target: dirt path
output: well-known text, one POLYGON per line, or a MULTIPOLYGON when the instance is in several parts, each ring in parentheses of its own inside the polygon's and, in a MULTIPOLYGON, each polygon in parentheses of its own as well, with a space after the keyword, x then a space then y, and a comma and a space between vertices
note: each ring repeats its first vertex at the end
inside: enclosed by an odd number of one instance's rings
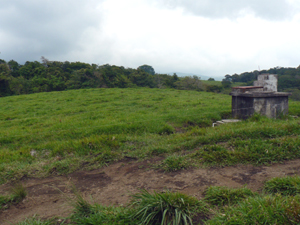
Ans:
MULTIPOLYGON (((0 212, 0 224, 4 225, 23 220, 34 215, 38 215, 43 218, 60 217, 64 217, 70 214, 72 209, 68 204, 66 196, 72 197, 69 186, 73 183, 77 188, 86 197, 92 196, 93 201, 105 205, 116 205, 127 204, 130 198, 130 193, 135 193, 140 189, 154 190, 159 191, 167 189, 184 193, 195 196, 200 199, 204 190, 210 185, 217 186, 226 186, 236 188, 245 185, 249 188, 255 191, 259 191, 263 185, 264 181, 273 177, 280 177, 288 175, 300 174, 300 160, 288 161, 282 164, 274 164, 270 166, 262 166, 256 167, 249 165, 243 165, 221 168, 196 169, 170 173, 165 173, 151 169, 150 166, 154 163, 155 159, 147 161, 141 162, 128 161, 120 162, 102 169, 86 172, 81 171, 65 176, 59 176, 40 179, 23 179, 22 184, 28 189, 28 196, 20 203, 4 211, 0 212)), ((0 193, 4 193, 10 188, 9 184, 0 186, 0 193)))

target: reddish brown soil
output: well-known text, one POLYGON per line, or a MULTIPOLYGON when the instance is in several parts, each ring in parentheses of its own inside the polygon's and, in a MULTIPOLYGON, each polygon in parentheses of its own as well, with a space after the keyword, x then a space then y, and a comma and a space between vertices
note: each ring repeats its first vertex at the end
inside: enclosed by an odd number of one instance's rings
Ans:
MULTIPOLYGON (((25 218, 37 215, 42 218, 63 217, 70 215, 72 208, 68 203, 67 197, 74 197, 69 188, 74 184, 81 193, 88 199, 92 196, 92 201, 106 205, 118 205, 127 204, 130 199, 130 194, 135 193, 142 189, 161 191, 167 189, 173 191, 179 191, 199 198, 203 197, 203 192, 209 185, 218 186, 226 186, 234 188, 245 186, 255 191, 260 191, 264 182, 273 177, 279 177, 296 174, 300 175, 300 160, 287 161, 282 164, 274 164, 270 166, 261 166, 257 167, 250 165, 242 165, 220 168, 218 167, 202 169, 195 169, 169 173, 164 172, 151 169, 151 165, 160 159, 153 159, 143 162, 127 161, 119 162, 99 170, 89 171, 82 171, 64 176, 58 176, 39 179, 34 178, 24 179, 21 181, 28 191, 28 195, 21 203, 12 206, 7 210, 0 212, 0 224, 5 225, 24 220, 25 218)), ((4 194, 11 188, 10 184, 0 185, 0 194, 4 194)))

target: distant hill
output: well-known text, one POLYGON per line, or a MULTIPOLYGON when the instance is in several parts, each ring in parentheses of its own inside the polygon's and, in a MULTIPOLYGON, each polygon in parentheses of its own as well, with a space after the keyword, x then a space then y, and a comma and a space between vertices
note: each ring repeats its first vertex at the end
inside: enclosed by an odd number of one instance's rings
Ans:
MULTIPOLYGON (((193 73, 189 73, 175 72, 171 72, 173 73, 166 73, 169 75, 173 75, 175 73, 179 76, 182 77, 189 76, 193 76, 195 75, 201 78, 201 80, 208 80, 210 77, 209 76, 201 75, 193 73)), ((217 81, 221 81, 223 78, 224 77, 212 77, 217 81)))

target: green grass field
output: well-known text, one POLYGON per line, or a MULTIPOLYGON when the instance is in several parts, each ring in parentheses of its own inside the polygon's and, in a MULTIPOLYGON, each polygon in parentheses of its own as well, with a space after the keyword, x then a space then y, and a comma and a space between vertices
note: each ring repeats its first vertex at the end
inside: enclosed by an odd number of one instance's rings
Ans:
MULTIPOLYGON (((43 177, 51 175, 66 174, 78 170, 88 170, 104 166, 127 157, 142 160, 160 155, 163 159, 152 167, 169 172, 193 167, 237 165, 235 164, 249 164, 260 165, 300 158, 300 124, 300 102, 290 101, 290 115, 276 120, 256 115, 245 121, 212 128, 212 123, 223 118, 231 118, 231 97, 227 95, 204 92, 161 89, 139 88, 135 89, 92 89, 33 94, 0 98, 0 183, 19 179, 24 176, 31 177, 43 177)), ((205 215, 208 224, 231 224, 235 221, 250 221, 256 215, 255 222, 266 216, 270 217, 271 224, 278 222, 300 221, 297 216, 300 206, 294 202, 289 195, 299 195, 299 178, 270 180, 263 189, 268 193, 258 195, 245 188, 238 190, 230 190, 226 188, 212 188, 207 191, 204 202, 194 205, 212 204, 208 207, 215 212, 211 221, 205 215), (281 217, 274 217, 277 211, 282 211, 281 217), (263 206, 267 212, 258 210, 263 206), (255 213, 251 214, 249 208, 253 208, 255 213), (266 207, 276 208, 275 212, 266 207), (238 204, 241 198, 244 204, 238 204), (226 204, 232 204, 229 208, 226 204)), ((83 207, 91 207, 85 224, 95 224, 91 220, 105 224, 128 224, 126 223, 114 223, 116 216, 130 222, 130 215, 139 215, 132 209, 85 205, 82 201, 83 207)), ((30 219, 19 224, 53 224, 48 221, 38 223, 38 219, 30 219)), ((7 197, 0 196, 4 204, 12 200, 7 197)), ((165 196, 157 194, 158 197, 165 201, 165 196)), ((197 207, 193 212, 201 213, 197 207)), ((174 207, 165 203, 170 210, 174 207)), ((149 199, 154 197, 146 194, 149 199)), ((172 203, 177 204, 175 198, 172 203)))
MULTIPOLYGON (((186 168, 189 160, 189 166, 210 165, 232 165, 240 163, 265 164, 300 157, 299 149, 300 141, 297 137, 300 133, 299 119, 290 117, 274 120, 258 116, 243 122, 212 128, 212 122, 231 116, 231 97, 227 95, 204 92, 141 88, 139 89, 88 89, 60 92, 42 93, 0 98, 0 150, 0 184, 8 180, 25 176, 46 176, 52 174, 62 174, 72 172, 80 168, 87 169, 97 168, 126 157, 142 159, 159 155, 165 156, 165 160, 158 166, 168 171, 186 168)), ((290 104, 290 115, 300 115, 299 102, 292 102, 290 104)))

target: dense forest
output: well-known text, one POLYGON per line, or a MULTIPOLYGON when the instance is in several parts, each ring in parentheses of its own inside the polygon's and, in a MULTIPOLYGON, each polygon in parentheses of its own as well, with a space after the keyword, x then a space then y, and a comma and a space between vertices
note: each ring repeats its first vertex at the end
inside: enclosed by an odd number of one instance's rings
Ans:
POLYGON ((278 91, 284 91, 291 92, 293 93, 292 98, 298 100, 300 100, 300 66, 296 67, 298 68, 293 68, 275 67, 268 70, 256 71, 258 70, 251 72, 245 72, 241 74, 225 75, 225 77, 222 82, 225 84, 225 83, 230 84, 237 82, 243 82, 248 84, 246 85, 253 85, 253 81, 257 79, 257 75, 266 73, 273 74, 277 74, 278 76, 278 91))
MULTIPOLYGON (((127 88, 131 87, 168 88, 187 89, 202 90, 207 89, 207 84, 205 87, 197 76, 180 78, 175 74, 171 75, 163 74, 156 74, 152 66, 147 65, 143 65, 135 69, 112 65, 107 64, 99 66, 99 65, 80 62, 68 62, 50 61, 42 56, 41 62, 35 61, 32 62, 28 61, 23 65, 13 60, 7 61, 0 59, 0 97, 4 96, 26 94, 41 92, 60 91, 72 89, 91 88, 127 88)), ((222 87, 215 85, 210 85, 208 89, 221 91, 222 87)))

